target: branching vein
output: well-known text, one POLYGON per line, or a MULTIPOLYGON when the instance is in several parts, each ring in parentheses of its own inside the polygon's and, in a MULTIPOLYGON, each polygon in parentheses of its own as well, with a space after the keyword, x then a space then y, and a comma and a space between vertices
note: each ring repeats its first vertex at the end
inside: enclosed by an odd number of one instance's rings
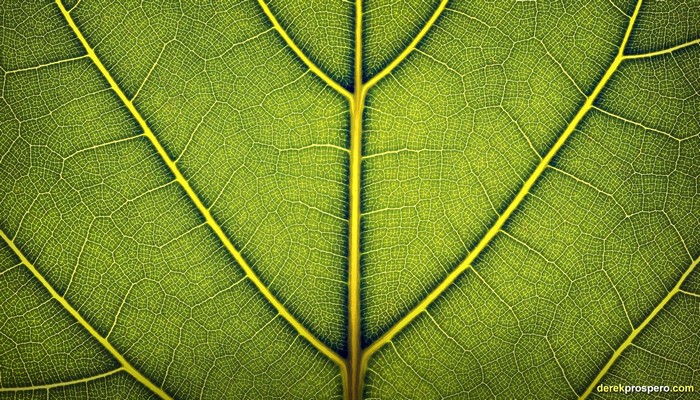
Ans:
MULTIPOLYGON (((63 16, 87 53, 81 56, 11 71, 2 71, 5 75, 87 58, 93 62, 109 85, 119 98, 143 131, 135 136, 76 151, 63 160, 98 147, 145 136, 203 218, 213 232, 246 275, 239 282, 248 279, 278 314, 273 319, 282 317, 317 350, 338 365, 343 379, 345 399, 356 400, 362 398, 365 375, 370 358, 388 342, 392 347, 394 337, 424 312, 441 331, 428 309, 464 273, 470 268, 499 233, 513 237, 502 229, 527 197, 548 168, 558 171, 608 196, 613 196, 550 164, 591 109, 645 129, 663 134, 679 142, 684 140, 596 107, 594 103, 624 61, 665 55, 688 47, 700 45, 700 38, 665 49, 641 54, 624 54, 642 3, 638 0, 631 17, 613 3, 615 8, 630 20, 614 58, 590 94, 586 95, 563 66, 540 41, 545 51, 586 99, 544 156, 539 154, 525 134, 525 138, 540 160, 514 196, 501 213, 492 205, 495 220, 486 233, 462 261, 434 288, 381 336, 367 347, 362 349, 361 264, 362 159, 400 152, 421 150, 400 149, 363 157, 363 114, 369 90, 395 70, 415 50, 450 69, 448 65, 421 51, 417 47, 447 8, 448 0, 441 0, 423 27, 404 49, 386 66, 365 82, 363 75, 363 0, 355 0, 353 88, 349 90, 326 73, 304 52, 280 23, 265 0, 256 0, 272 26, 248 41, 274 30, 308 69, 298 79, 312 72, 328 86, 347 100, 350 116, 349 149, 330 144, 316 144, 298 148, 275 149, 279 151, 298 151, 312 147, 328 147, 346 152, 349 158, 348 195, 348 222, 347 333, 347 356, 342 356, 316 336, 288 310, 256 273, 210 212, 220 195, 207 207, 177 166, 179 158, 173 159, 135 106, 134 101, 158 64, 170 42, 164 43, 157 58, 132 98, 128 98, 99 58, 71 16, 71 10, 67 10, 61 0, 55 0, 63 16)), ((10 237, 0 230, 0 236, 21 261, 17 266, 24 265, 62 307, 120 363, 119 368, 92 376, 75 380, 28 387, 0 388, 0 392, 43 390, 89 382, 123 372, 128 373, 160 398, 171 399, 169 394, 159 386, 134 367, 109 341, 126 298, 122 302, 109 331, 105 337, 93 327, 49 282, 25 256, 10 237)), ((638 335, 678 293, 696 297, 700 295, 680 289, 682 285, 700 261, 691 257, 691 263, 675 285, 636 329, 629 318, 632 331, 622 344, 616 349, 580 398, 585 399, 600 382, 627 347, 636 345, 632 343, 638 335)), ((550 349, 570 388, 575 392, 555 354, 551 343, 547 339, 550 349)), ((506 303, 480 275, 476 275, 512 312, 512 307, 506 303)), ((339 218, 303 202, 297 202, 311 209, 335 218, 339 218)), ((501 107, 514 124, 519 124, 501 107)), ((455 340, 443 331, 449 340, 455 340)))
POLYGON ((194 190, 177 166, 131 101, 127 97, 110 74, 87 41, 60 0, 55 0, 69 25, 82 44, 91 60, 93 61, 112 88, 139 124, 144 134, 150 141, 159 155, 161 157, 210 227, 238 264, 244 271, 246 275, 264 297, 276 310, 299 334, 305 338, 322 353, 340 365, 344 365, 342 358, 322 341, 314 335, 299 321, 294 317, 261 280, 236 248, 194 190))
POLYGON ((533 172, 525 182, 515 197, 467 257, 453 270, 447 276, 444 280, 402 318, 392 326, 379 338, 366 349, 363 355, 365 362, 385 344, 389 342, 449 288, 457 278, 469 268, 474 261, 487 247, 525 198, 556 155, 592 107, 596 99, 624 59, 624 52, 633 26, 641 6, 641 0, 638 0, 634 13, 631 18, 617 54, 613 61, 590 95, 544 158, 542 158, 533 172))
POLYGON ((700 45, 700 38, 669 48, 647 53, 626 55, 625 54, 624 59, 631 59, 648 58, 671 53, 678 50, 691 46, 696 45, 700 45))
POLYGON ((448 0, 442 0, 430 18, 421 30, 406 48, 390 63, 367 82, 363 87, 365 93, 372 87, 382 79, 388 75, 415 50, 417 46, 424 37, 433 26, 447 6, 448 0))
POLYGON ((5 392, 36 391, 34 390, 49 390, 55 388, 85 383, 96 380, 102 379, 125 370, 125 368, 121 367, 101 374, 94 375, 89 377, 62 382, 53 383, 49 384, 20 387, 16 387, 0 388, 0 393, 5 392))
POLYGON ((163 399, 173 399, 164 390, 155 384, 138 370, 103 336, 91 325, 87 321, 64 297, 60 295, 46 279, 25 256, 16 245, 13 240, 8 237, 4 231, 0 230, 0 236, 8 245, 20 260, 58 303, 91 335, 122 365, 123 370, 127 372, 154 393, 163 399))
POLYGON ((334 80, 323 71, 299 48, 286 31, 280 24, 264 0, 257 0, 260 6, 274 27, 287 44, 305 65, 328 85, 351 102, 353 99, 353 95, 341 85, 334 80))
POLYGON ((590 384, 584 393, 580 397, 580 399, 586 399, 601 380, 624 351, 628 347, 632 344, 634 340, 639 334, 658 314, 677 293, 682 292, 681 287, 682 285, 700 261, 700 257, 697 257, 690 265, 673 288, 653 310, 641 324, 633 330, 623 343, 617 348, 606 364, 590 384))

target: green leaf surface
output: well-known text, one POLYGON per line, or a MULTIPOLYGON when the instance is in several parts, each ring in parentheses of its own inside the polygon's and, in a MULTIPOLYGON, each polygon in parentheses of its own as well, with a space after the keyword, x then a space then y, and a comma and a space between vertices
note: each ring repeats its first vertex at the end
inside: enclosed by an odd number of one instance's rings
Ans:
MULTIPOLYGON (((700 202, 700 2, 694 0, 480 1, 444 0, 386 1, 126 1, 86 0, 28 1, 8 0, 0 9, 0 398, 288 398, 313 399, 576 398, 617 396, 597 391, 599 385, 693 385, 700 388, 700 202)), ((676 398, 679 393, 656 393, 656 398, 676 398)))

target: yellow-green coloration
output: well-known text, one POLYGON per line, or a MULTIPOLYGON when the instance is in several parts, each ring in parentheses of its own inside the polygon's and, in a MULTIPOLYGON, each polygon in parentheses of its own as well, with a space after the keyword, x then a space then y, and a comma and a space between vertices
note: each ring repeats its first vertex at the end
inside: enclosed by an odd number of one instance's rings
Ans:
POLYGON ((700 118, 700 3, 696 1, 604 0, 549 2, 430 0, 175 2, 57 0, 3 3, 0 49, 0 293, 0 398, 374 398, 594 398, 597 385, 694 385, 699 389, 700 303, 700 118))

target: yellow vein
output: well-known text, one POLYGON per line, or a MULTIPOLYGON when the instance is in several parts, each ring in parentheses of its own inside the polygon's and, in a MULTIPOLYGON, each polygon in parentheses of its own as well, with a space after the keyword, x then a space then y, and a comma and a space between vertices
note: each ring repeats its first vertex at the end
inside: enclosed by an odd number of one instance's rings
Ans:
POLYGON ((628 346, 630 346, 634 340, 639 334, 658 314, 677 293, 685 291, 680 289, 684 282, 694 269, 700 262, 700 257, 697 257, 690 265, 673 288, 638 327, 634 329, 622 344, 616 350, 606 364, 590 384, 584 393, 580 397, 580 399, 585 399, 591 394, 593 390, 628 346))
POLYGON ((355 0, 354 90, 353 97, 350 102, 350 134, 349 223, 348 291, 348 348, 347 371, 348 379, 345 383, 344 397, 348 400, 362 399, 364 382, 367 366, 367 359, 362 349, 361 338, 361 288, 360 241, 361 197, 362 132, 363 114, 365 105, 366 95, 369 89, 392 71, 411 53, 433 25, 446 6, 448 0, 443 0, 424 27, 406 48, 386 67, 366 83, 363 82, 363 43, 362 39, 363 17, 362 0, 355 0))
POLYGON ((680 49, 694 45, 699 44, 700 46, 700 38, 699 38, 692 41, 685 43, 669 48, 657 51, 647 53, 626 55, 622 58, 627 59, 635 59, 652 57, 665 54, 668 54, 680 49))
POLYGON ((328 85, 351 102, 353 101, 353 97, 351 93, 330 77, 324 72, 312 61, 304 53, 296 44, 281 25, 279 23, 264 0, 258 0, 258 2, 263 11, 274 27, 286 43, 306 66, 328 85))
POLYGON ((298 321, 272 293, 256 274, 235 247, 190 185, 146 123, 131 101, 126 96, 97 56, 63 5, 60 0, 56 0, 66 20, 86 50, 89 56, 101 72, 112 88, 137 121, 144 132, 144 135, 148 138, 188 196, 197 208, 208 224, 251 281, 265 298, 288 323, 302 336, 321 352, 340 365, 344 365, 343 359, 322 341, 313 335, 302 323, 298 321))
POLYGON ((684 290, 680 289, 679 292, 692 297, 696 297, 700 298, 700 294, 684 290))
POLYGON ((58 65, 87 58, 87 55, 81 55, 81 56, 65 59, 55 61, 30 67, 23 68, 12 70, 4 71, 5 75, 10 74, 29 71, 36 70, 51 66, 58 65))
POLYGON ((641 123, 628 119, 597 106, 592 107, 598 111, 611 117, 632 125, 634 125, 643 129, 651 132, 655 132, 668 137, 669 138, 680 142, 688 139, 688 137, 684 138, 678 138, 667 132, 663 131, 653 128, 648 127, 641 123))
POLYGON ((70 381, 39 385, 23 387, 16 387, 0 388, 0 392, 15 392, 24 391, 45 390, 49 390, 49 389, 79 384, 101 379, 125 370, 121 367, 116 369, 100 374, 84 378, 74 380, 70 381))
POLYGON ((373 77, 364 85, 363 89, 365 93, 373 86, 382 79, 391 73, 402 61, 406 59, 435 23, 447 5, 448 0, 442 0, 430 18, 421 30, 406 48, 387 66, 373 77))
POLYGON ((349 378, 345 390, 345 400, 357 400, 362 398, 362 391, 364 376, 362 368, 361 327, 361 274, 360 255, 361 185, 362 141, 362 130, 365 95, 363 87, 362 53, 363 49, 362 34, 363 17, 362 0, 356 0, 355 4, 354 55, 354 99, 350 104, 350 149, 349 192, 349 242, 348 273, 348 308, 347 312, 348 324, 347 328, 348 352, 347 366, 349 378))
POLYGON ((632 27, 637 16, 641 5, 641 0, 639 0, 634 13, 631 18, 624 37, 614 60, 583 105, 547 154, 539 163, 533 172, 525 182, 515 197, 477 245, 461 263, 434 289, 405 315, 364 351, 363 357, 364 363, 380 348, 385 344, 389 342, 418 316, 444 292, 448 289, 457 278, 470 267, 472 262, 478 257, 500 230, 528 194, 538 179, 548 167, 551 161, 574 131, 580 122, 592 107, 595 100, 623 60, 623 54, 631 32, 632 27))
MULTIPOLYGON (((694 366, 677 360, 658 353, 641 346, 633 342, 630 346, 631 346, 643 352, 651 355, 656 358, 660 358, 667 362, 673 363, 674 364, 679 365, 688 369, 693 370, 693 372, 698 371, 694 366)), ((680 292, 683 293, 682 289, 680 292)))
POLYGON ((0 235, 21 261, 39 281, 55 300, 59 302, 68 313, 87 331, 121 364, 123 369, 158 396, 164 399, 172 399, 164 390, 156 385, 129 363, 123 355, 104 337, 83 318, 83 316, 75 309, 71 305, 65 298, 60 295, 19 249, 11 239, 6 235, 4 231, 0 230, 0 235))
POLYGON ((67 11, 71 12, 76 8, 77 8, 81 1, 82 0, 77 0, 76 2, 70 10, 67 11))

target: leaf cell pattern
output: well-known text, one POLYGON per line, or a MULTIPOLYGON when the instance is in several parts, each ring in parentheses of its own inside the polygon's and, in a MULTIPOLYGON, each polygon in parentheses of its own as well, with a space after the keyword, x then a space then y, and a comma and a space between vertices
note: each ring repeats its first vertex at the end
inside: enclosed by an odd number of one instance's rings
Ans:
POLYGON ((694 0, 491 1, 431 0, 393 1, 210 0, 202 2, 60 0, 2 3, 0 13, 0 289, 0 398, 373 398, 569 398, 606 397, 594 389, 600 384, 700 385, 700 277, 695 269, 700 260, 700 4, 694 0))

